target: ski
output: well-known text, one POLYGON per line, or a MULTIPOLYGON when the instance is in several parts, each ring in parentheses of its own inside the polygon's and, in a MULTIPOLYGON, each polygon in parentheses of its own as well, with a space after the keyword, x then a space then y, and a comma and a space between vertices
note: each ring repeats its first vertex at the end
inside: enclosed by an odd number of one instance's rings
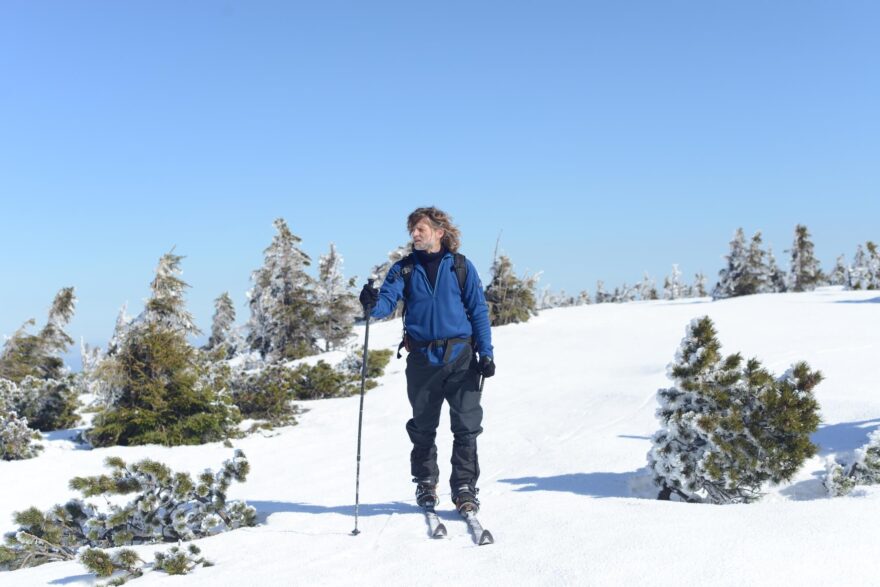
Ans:
POLYGON ((481 546, 494 543, 494 539, 491 533, 487 530, 483 528, 473 510, 464 510, 461 514, 467 523, 472 534, 472 536, 476 544, 481 546))
POLYGON ((423 506, 423 509, 429 529, 430 538, 437 539, 447 537, 447 532, 446 528, 439 518, 433 505, 423 506))

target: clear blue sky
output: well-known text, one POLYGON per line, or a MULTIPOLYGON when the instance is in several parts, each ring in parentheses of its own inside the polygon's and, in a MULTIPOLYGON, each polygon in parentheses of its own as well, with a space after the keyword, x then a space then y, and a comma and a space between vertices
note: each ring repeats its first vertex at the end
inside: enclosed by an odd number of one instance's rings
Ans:
POLYGON ((439 2, 3 1, 0 8, 0 334, 10 334, 28 317, 41 321, 56 290, 74 284, 80 302, 69 332, 97 344, 107 341, 122 302, 139 312, 159 256, 175 245, 191 288, 188 303, 203 330, 209 330, 213 298, 229 290, 244 321, 250 272, 259 267, 277 216, 285 217, 314 260, 334 241, 346 260, 346 273, 362 277, 405 237, 404 218, 415 206, 435 204, 450 211, 464 231, 463 250, 487 276, 497 234, 519 272, 544 270, 542 283, 571 291, 637 281, 645 270, 660 280, 678 262, 688 278, 701 269, 714 280, 736 226, 763 231, 783 266, 795 223, 807 223, 825 265, 869 239, 880 240, 880 35, 880 3, 843 1, 439 2))

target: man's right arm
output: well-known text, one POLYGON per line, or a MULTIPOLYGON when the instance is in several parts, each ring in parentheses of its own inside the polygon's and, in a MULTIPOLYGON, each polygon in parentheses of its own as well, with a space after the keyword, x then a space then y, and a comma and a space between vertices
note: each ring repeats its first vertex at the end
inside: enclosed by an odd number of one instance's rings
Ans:
POLYGON ((400 299, 403 297, 404 280, 401 274, 401 264, 395 263, 389 271, 379 291, 379 296, 376 305, 370 314, 372 318, 380 319, 385 317, 392 313, 396 308, 400 299))

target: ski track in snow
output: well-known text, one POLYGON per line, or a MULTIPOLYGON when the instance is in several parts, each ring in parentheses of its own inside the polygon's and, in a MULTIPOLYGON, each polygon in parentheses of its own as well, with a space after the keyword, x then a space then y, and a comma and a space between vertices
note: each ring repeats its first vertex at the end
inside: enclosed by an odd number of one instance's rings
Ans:
MULTIPOLYGON (((366 394, 360 496, 359 536, 353 536, 358 397, 307 402, 299 425, 235 441, 252 463, 248 482, 231 486, 230 499, 245 499, 258 509, 260 525, 196 541, 206 557, 217 565, 179 578, 150 571, 131 585, 494 585, 876 585, 880 566, 875 550, 880 540, 880 488, 859 489, 847 498, 825 499, 820 482, 826 457, 853 452, 880 423, 880 363, 877 359, 880 314, 872 292, 844 292, 827 287, 814 293, 761 295, 716 302, 701 299, 577 307, 546 311, 528 323, 493 329, 499 374, 485 383, 485 434, 480 438, 482 523, 496 538, 495 545, 475 547, 465 522, 452 508, 448 487, 441 485, 437 513, 449 532, 447 539, 431 540, 422 511, 416 506, 408 469, 409 444, 404 425, 409 416, 402 361, 392 360, 379 386, 366 394), (814 436, 821 449, 788 485, 768 488, 764 500, 752 505, 712 506, 656 501, 642 471, 655 422, 656 389, 670 385, 665 373, 690 320, 705 313, 716 322, 723 352, 755 356, 779 375, 795 360, 806 360, 827 377, 817 390, 824 423, 814 436)), ((117 454, 129 462, 154 457, 176 470, 217 469, 233 452, 219 443, 195 447, 141 447, 76 450, 67 432, 52 433, 42 456, 26 461, 0 462, 0 531, 13 530, 12 513, 34 505, 43 509, 77 495, 66 486, 73 476, 101 474, 105 457, 117 454)), ((78 563, 66 561, 0 575, 1 585, 93 585, 96 579, 78 563)), ((371 325, 371 348, 396 348, 400 333, 399 320, 371 325)), ((452 436, 445 408, 437 438, 442 481, 448 475, 452 436)), ((134 547, 146 561, 171 544, 134 547)))

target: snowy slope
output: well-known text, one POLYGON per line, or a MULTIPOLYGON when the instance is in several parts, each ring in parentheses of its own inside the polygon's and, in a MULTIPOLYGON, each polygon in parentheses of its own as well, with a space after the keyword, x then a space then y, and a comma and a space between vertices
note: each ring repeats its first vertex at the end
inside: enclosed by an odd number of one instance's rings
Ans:
MULTIPOLYGON (((256 435, 234 443, 248 455, 253 470, 246 485, 233 485, 230 497, 246 499, 259 510, 261 525, 198 541, 206 557, 217 564, 182 578, 152 572, 132 584, 241 585, 518 585, 877 584, 880 562, 874 551, 880 540, 880 491, 868 487, 847 498, 825 499, 820 482, 825 456, 857 449, 880 423, 880 299, 877 292, 845 292, 827 288, 814 293, 764 295, 714 302, 705 299, 577 307, 547 311, 527 324, 494 329, 498 375, 485 383, 485 434, 480 438, 482 521, 496 535, 496 545, 476 548, 450 505, 448 487, 441 495, 441 513, 451 534, 445 541, 429 541, 423 517, 415 506, 408 471, 407 405, 402 361, 393 360, 379 387, 368 393, 365 407, 359 536, 352 537, 358 397, 310 402, 300 424, 268 437, 256 435), (824 424, 814 437, 822 449, 791 484, 770 489, 762 502, 749 505, 718 506, 657 502, 643 478, 650 435, 656 430, 654 391, 669 384, 664 373, 691 318, 705 313, 715 321, 724 352, 756 356, 777 374, 801 358, 827 376, 818 389, 824 424)), ((73 495, 66 487, 71 476, 99 474, 108 454, 131 460, 150 457, 193 472, 216 467, 233 452, 219 444, 175 448, 149 447, 73 450, 71 443, 59 438, 36 460, 0 463, 0 531, 11 530, 11 513, 34 504, 44 509, 73 495)), ((2 585, 90 585, 94 579, 79 563, 57 563, 0 575, 2 585)), ((371 327, 373 347, 396 348, 400 325, 395 321, 371 327)), ((447 475, 451 438, 445 414, 438 439, 442 476, 447 475)), ((159 546, 137 548, 148 561, 159 546)))

